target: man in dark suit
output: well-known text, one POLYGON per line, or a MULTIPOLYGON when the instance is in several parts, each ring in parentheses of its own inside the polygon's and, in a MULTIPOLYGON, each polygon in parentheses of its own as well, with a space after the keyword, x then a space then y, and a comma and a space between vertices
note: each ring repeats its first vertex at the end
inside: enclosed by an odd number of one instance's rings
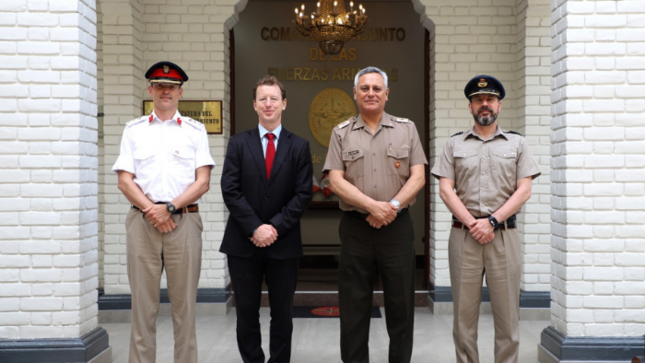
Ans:
POLYGON ((261 347, 261 336, 259 318, 262 282, 264 278, 268 287, 271 312, 270 341, 270 363, 289 362, 291 354, 291 340, 293 327, 291 313, 299 260, 303 253, 301 239, 300 220, 313 196, 311 155, 308 142, 283 128, 281 124, 282 113, 287 106, 286 93, 282 85, 274 76, 266 76, 259 80, 253 91, 253 105, 259 117, 259 126, 231 137, 226 154, 221 181, 222 195, 230 213, 220 251, 228 255, 228 263, 236 303, 238 348, 245 363, 265 363, 265 357, 261 347))

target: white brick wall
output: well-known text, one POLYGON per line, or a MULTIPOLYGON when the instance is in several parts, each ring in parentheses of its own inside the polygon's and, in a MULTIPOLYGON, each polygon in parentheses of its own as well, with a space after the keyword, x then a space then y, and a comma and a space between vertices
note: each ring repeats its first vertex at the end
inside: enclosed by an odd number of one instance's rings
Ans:
MULTIPOLYGON (((141 115, 142 100, 149 99, 146 82, 143 75, 150 65, 162 60, 168 60, 178 64, 188 73, 190 80, 184 86, 184 100, 205 99, 223 101, 223 119, 224 135, 213 135, 209 137, 211 152, 217 165, 211 175, 211 190, 203 198, 199 209, 204 222, 202 270, 199 288, 225 288, 229 282, 224 255, 218 253, 227 217, 227 211, 221 197, 219 182, 229 131, 230 72, 229 57, 229 30, 237 20, 237 14, 245 6, 246 0, 234 6, 230 1, 177 0, 159 0, 145 5, 136 0, 106 0, 101 3, 103 30, 102 38, 103 66, 104 122, 102 148, 104 155, 101 174, 103 195, 100 219, 104 220, 102 232, 104 248, 103 260, 104 282, 105 291, 109 294, 129 293, 125 254, 125 230, 123 225, 129 204, 116 187, 117 180, 110 170, 118 155, 123 126, 126 122, 141 115), (135 66, 123 66, 134 62, 135 66)), ((161 286, 167 286, 164 278, 161 286)))
POLYGON ((570 1, 552 3, 551 108, 551 156, 552 251, 552 325, 563 334, 571 336, 640 336, 645 328, 644 267, 645 247, 642 209, 644 197, 642 148, 645 102, 642 97, 643 45, 645 41, 645 2, 570 1))
POLYGON ((0 2, 0 125, 0 213, 3 221, 0 239, 0 339, 64 338, 81 336, 96 327, 97 273, 97 169, 96 78, 96 15, 94 1, 60 0, 38 1, 9 0, 0 2))
MULTIPOLYGON (((200 287, 225 287, 228 283, 223 255, 217 253, 226 219, 226 209, 219 194, 219 181, 228 132, 229 93, 228 30, 238 18, 235 14, 245 7, 244 0, 236 5, 215 1, 209 4, 196 0, 161 0, 144 5, 134 0, 109 0, 101 3, 103 16, 103 52, 105 81, 103 89, 105 114, 103 139, 99 143, 104 156, 101 160, 101 234, 104 246, 104 285, 107 293, 128 293, 125 259, 125 240, 123 222, 128 203, 116 188, 116 178, 109 170, 118 153, 118 147, 124 123, 140 114, 141 99, 148 99, 142 74, 152 63, 164 59, 175 61, 185 68, 191 79, 185 86, 184 99, 224 99, 224 136, 210 136, 211 149, 218 166, 214 169, 210 191, 205 197, 202 207, 205 224, 203 266, 200 287), (135 67, 122 65, 133 63, 135 67)), ((431 128, 431 163, 452 133, 468 128, 472 123, 462 91, 463 86, 470 77, 478 73, 493 73, 505 83, 508 93, 500 120, 501 126, 525 132, 545 176, 535 181, 534 196, 525 208, 523 219, 525 270, 522 287, 527 290, 546 290, 548 282, 548 201, 546 185, 548 179, 547 136, 546 95, 545 82, 549 79, 544 49, 549 43, 543 39, 547 26, 542 1, 516 4, 511 0, 500 0, 473 6, 472 1, 444 2, 415 1, 415 7, 429 18, 425 27, 432 27, 431 128), (526 87, 531 87, 531 97, 524 97, 526 87), (495 26, 491 20, 484 13, 496 18, 495 26)), ((450 214, 438 197, 438 184, 432 181, 431 279, 438 286, 449 286, 447 244, 450 214)))
MULTIPOLYGON (((548 8, 544 1, 526 1, 498 0, 475 3, 471 1, 438 1, 414 0, 416 9, 422 12, 426 26, 431 32, 430 160, 431 167, 451 135, 472 127, 473 121, 467 107, 468 103, 463 94, 464 85, 474 76, 483 73, 494 75, 503 82, 507 93, 499 121, 501 128, 517 130, 525 135, 544 176, 534 181, 533 196, 521 212, 520 223, 523 234, 523 269, 522 290, 543 291, 549 289, 549 192, 548 188, 549 160, 549 69, 548 8)), ((431 282, 437 286, 450 286, 448 263, 448 243, 451 215, 439 196, 438 181, 431 177, 431 282)))
POLYGON ((517 28, 517 51, 516 55, 517 65, 514 87, 516 91, 515 98, 517 117, 511 127, 524 135, 542 174, 539 178, 533 180, 532 197, 523 208, 519 218, 519 230, 522 234, 523 270, 521 288, 526 291, 548 291, 550 287, 550 231, 548 227, 550 220, 550 140, 549 136, 550 128, 550 15, 549 0, 520 0, 515 8, 517 28))
POLYGON ((143 6, 141 0, 112 0, 101 2, 102 40, 102 67, 100 71, 103 76, 101 92, 103 96, 101 104, 104 113, 102 139, 99 143, 103 153, 100 188, 102 192, 100 200, 101 206, 100 211, 103 265, 103 286, 106 294, 130 294, 127 276, 126 258, 125 217, 131 205, 117 188, 117 178, 111 169, 118 156, 121 138, 125 124, 141 114, 144 85, 142 81, 144 72, 141 49, 142 27, 141 21, 143 6))

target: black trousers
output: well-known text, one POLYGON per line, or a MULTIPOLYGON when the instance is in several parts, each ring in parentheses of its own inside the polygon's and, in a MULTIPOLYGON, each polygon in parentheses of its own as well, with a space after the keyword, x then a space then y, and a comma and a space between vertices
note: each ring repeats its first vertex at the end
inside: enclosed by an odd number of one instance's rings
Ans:
POLYGON ((292 309, 299 262, 299 258, 275 259, 267 256, 264 249, 257 249, 253 256, 246 258, 228 256, 228 264, 234 291, 237 320, 237 338, 238 346, 243 362, 248 363, 265 363, 265 356, 261 346, 261 334, 259 316, 262 292, 262 283, 265 278, 268 288, 271 320, 270 325, 270 357, 267 363, 288 363, 291 357, 292 323, 292 309))
POLYGON ((344 363, 369 363, 368 339, 373 296, 374 278, 379 271, 383 282, 386 325, 390 340, 389 363, 410 363, 413 343, 414 311, 414 272, 415 254, 413 246, 414 234, 412 222, 409 213, 401 215, 389 225, 376 230, 363 219, 349 213, 344 213, 339 226, 341 249, 339 268, 339 291, 341 334, 341 358, 344 363))

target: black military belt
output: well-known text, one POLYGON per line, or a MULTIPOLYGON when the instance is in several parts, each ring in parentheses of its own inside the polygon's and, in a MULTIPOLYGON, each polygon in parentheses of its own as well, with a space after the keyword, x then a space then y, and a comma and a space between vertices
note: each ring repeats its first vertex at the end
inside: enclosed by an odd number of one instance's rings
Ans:
MULTIPOLYGON (((517 228, 516 215, 513 215, 505 221, 499 223, 495 229, 496 230, 500 230, 513 229, 517 228)), ((452 218, 452 227, 462 229, 469 229, 469 227, 464 224, 457 219, 454 215, 452 218)), ((483 219, 489 217, 476 217, 476 219, 483 219)))
MULTIPOLYGON (((343 212, 353 217, 364 220, 369 216, 369 214, 365 214, 357 211, 347 211, 343 212)), ((404 208, 399 211, 397 215, 397 218, 404 215, 408 212, 408 208, 404 208)))
MULTIPOLYGON (((174 214, 195 213, 199 211, 198 204, 192 204, 185 207, 176 209, 172 214, 174 214)), ((134 205, 132 205, 132 208, 141 211, 141 209, 134 205)), ((167 204, 164 202, 157 202, 159 203, 154 203, 157 204, 167 204)))

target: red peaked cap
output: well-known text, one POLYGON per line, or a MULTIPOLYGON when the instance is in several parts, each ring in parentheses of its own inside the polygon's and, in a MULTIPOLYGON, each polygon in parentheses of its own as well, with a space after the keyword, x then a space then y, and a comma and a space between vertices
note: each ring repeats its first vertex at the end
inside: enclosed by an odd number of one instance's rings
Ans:
POLYGON ((181 85, 189 79, 185 72, 177 65, 171 62, 167 61, 163 61, 155 64, 151 66, 145 74, 145 78, 149 80, 150 83, 160 83, 177 84, 181 85))

